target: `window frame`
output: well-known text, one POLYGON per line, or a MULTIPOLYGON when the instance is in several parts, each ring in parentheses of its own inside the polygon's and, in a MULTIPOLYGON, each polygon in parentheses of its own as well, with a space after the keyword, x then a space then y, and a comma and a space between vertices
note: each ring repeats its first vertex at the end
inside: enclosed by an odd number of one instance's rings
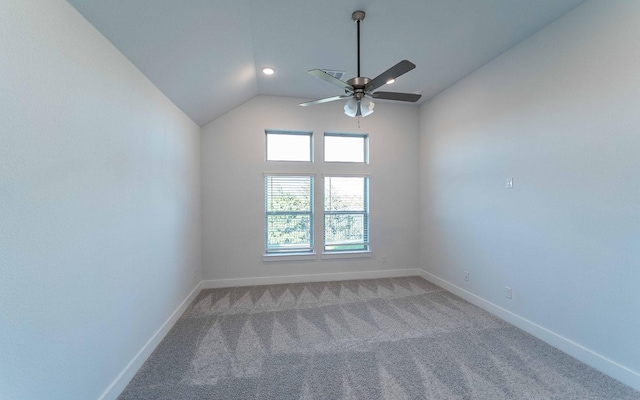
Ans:
POLYGON ((264 210, 264 248, 263 259, 267 260, 277 258, 286 257, 289 261, 294 259, 291 257, 299 256, 305 259, 310 256, 315 256, 315 194, 316 176, 312 173, 264 173, 264 199, 265 203, 264 210), (284 178, 303 177, 309 178, 310 182, 309 202, 309 211, 294 211, 289 213, 281 211, 268 211, 269 202, 268 181, 269 177, 280 177, 284 178), (293 248, 289 250, 282 249, 278 250, 269 248, 269 215, 288 215, 290 214, 295 215, 309 215, 309 248, 293 248))
POLYGON ((278 163, 305 163, 309 164, 314 162, 314 138, 313 131, 292 131, 269 129, 265 129, 264 144, 264 158, 266 162, 271 163, 275 162, 278 163), (273 160, 269 159, 269 135, 303 136, 307 136, 309 139, 309 160, 273 160))
POLYGON ((335 164, 369 164, 369 134, 365 133, 347 133, 329 132, 325 131, 322 139, 323 161, 324 163, 335 164), (335 137, 358 138, 363 138, 363 161, 326 161, 326 137, 335 137))
POLYGON ((370 174, 351 174, 331 173, 329 174, 323 174, 322 185, 322 217, 323 221, 322 226, 323 229, 322 234, 323 235, 322 252, 323 258, 337 258, 341 256, 346 256, 351 255, 355 256, 362 255, 368 256, 371 252, 371 242, 370 234, 371 230, 370 217, 370 174), (327 250, 326 225, 327 215, 337 215, 340 214, 364 214, 364 219, 365 233, 366 241, 362 243, 363 249, 355 249, 327 250), (352 212, 346 211, 327 211, 326 192, 326 178, 364 178, 364 187, 363 198, 364 210, 356 210, 352 212))

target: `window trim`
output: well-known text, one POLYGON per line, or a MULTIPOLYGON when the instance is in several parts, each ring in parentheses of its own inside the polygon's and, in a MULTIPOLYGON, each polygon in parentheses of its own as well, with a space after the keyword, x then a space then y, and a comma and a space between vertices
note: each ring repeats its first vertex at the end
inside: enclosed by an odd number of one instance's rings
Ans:
POLYGON ((276 262, 299 261, 312 261, 317 259, 317 254, 314 252, 310 253, 265 253, 262 258, 264 262, 276 262))
POLYGON ((344 251, 335 251, 325 252, 321 253, 321 259, 338 259, 361 258, 368 258, 372 257, 372 253, 370 249, 368 250, 364 250, 356 251, 358 250, 344 251))
POLYGON ((323 162, 329 164, 352 164, 369 165, 369 133, 344 133, 324 131, 322 139, 322 148, 323 152, 322 157, 323 162), (363 142, 364 161, 326 161, 326 143, 325 139, 327 136, 332 137, 341 137, 360 138, 364 139, 363 142))
POLYGON ((270 163, 296 163, 307 164, 314 163, 314 138, 313 131, 292 131, 272 129, 265 129, 264 142, 264 158, 265 162, 270 163), (268 157, 268 134, 277 135, 304 136, 309 136, 309 160, 270 160, 268 157))

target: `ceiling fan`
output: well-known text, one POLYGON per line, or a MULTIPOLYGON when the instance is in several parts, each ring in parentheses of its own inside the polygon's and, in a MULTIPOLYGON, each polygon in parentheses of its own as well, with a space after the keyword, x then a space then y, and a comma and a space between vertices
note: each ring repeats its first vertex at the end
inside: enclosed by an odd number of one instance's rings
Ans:
POLYGON ((343 89, 346 94, 301 103, 300 106, 306 106, 334 101, 346 98, 350 98, 344 106, 345 114, 352 117, 361 116, 365 117, 373 112, 374 104, 369 98, 392 100, 410 102, 415 102, 422 98, 420 94, 405 93, 378 91, 373 91, 415 68, 417 66, 408 60, 403 60, 379 75, 373 79, 360 76, 360 23, 365 19, 365 12, 359 10, 352 13, 352 19, 357 23, 357 76, 345 82, 335 77, 320 69, 313 69, 308 71, 308 73, 343 89))

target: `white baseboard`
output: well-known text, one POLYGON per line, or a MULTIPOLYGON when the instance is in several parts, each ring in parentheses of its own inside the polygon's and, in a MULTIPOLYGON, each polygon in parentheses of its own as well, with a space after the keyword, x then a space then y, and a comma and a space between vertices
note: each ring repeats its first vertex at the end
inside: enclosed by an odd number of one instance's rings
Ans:
POLYGON ((115 400, 138 371, 143 364, 159 344, 200 291, 202 282, 199 282, 191 292, 171 315, 145 344, 118 376, 114 380, 101 395, 97 400, 115 400))
POLYGON ((415 269, 399 269, 393 270, 371 271, 336 273, 294 275, 267 277, 207 280, 202 281, 202 288, 205 289, 230 287, 277 284, 292 283, 317 282, 362 279, 370 279, 413 276, 419 276, 422 270, 415 269))
POLYGON ((493 314, 543 341, 592 367, 633 388, 640 391, 640 373, 632 370, 589 349, 512 312, 503 308, 480 297, 447 281, 421 269, 418 269, 420 276, 433 283, 453 293, 475 305, 493 314))

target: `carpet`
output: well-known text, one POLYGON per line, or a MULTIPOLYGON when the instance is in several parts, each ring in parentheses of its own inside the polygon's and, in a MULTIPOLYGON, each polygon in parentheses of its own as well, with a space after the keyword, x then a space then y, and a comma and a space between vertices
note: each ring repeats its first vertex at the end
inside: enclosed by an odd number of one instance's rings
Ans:
POLYGON ((419 277, 398 278, 257 286, 202 290, 122 393, 119 400, 148 399, 358 399, 367 400, 442 399, 640 399, 640 393, 599 372, 481 309, 419 277))

